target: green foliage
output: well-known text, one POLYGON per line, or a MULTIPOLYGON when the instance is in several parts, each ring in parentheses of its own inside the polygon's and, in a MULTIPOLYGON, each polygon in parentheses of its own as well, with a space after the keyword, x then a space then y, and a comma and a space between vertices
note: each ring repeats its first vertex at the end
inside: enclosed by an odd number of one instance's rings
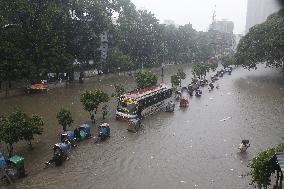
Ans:
POLYGON ((210 32, 198 32, 192 28, 192 24, 187 24, 183 26, 166 25, 160 24, 158 19, 151 12, 144 10, 137 10, 134 4, 129 0, 96 0, 76 1, 72 0, 56 1, 42 1, 0 0, 0 29, 1 33, 0 38, 0 81, 8 82, 12 80, 21 79, 37 80, 47 75, 48 72, 62 73, 63 72, 71 72, 74 68, 73 62, 76 58, 81 64, 92 60, 97 64, 91 65, 76 65, 81 68, 90 68, 97 65, 101 70, 99 48, 101 44, 100 34, 105 31, 109 33, 108 39, 108 43, 111 47, 108 53, 106 68, 113 72, 120 71, 128 71, 140 68, 157 66, 167 62, 174 63, 189 63, 197 61, 206 61, 214 55, 214 50, 224 46, 226 42, 226 38, 221 38, 218 42, 221 46, 212 45, 211 36, 210 32), (112 23, 113 14, 118 14, 117 25, 112 23))
POLYGON ((236 65, 236 59, 234 55, 229 55, 224 57, 223 57, 221 61, 223 61, 221 63, 224 68, 225 68, 232 65, 236 65))
POLYGON ((68 72, 72 70, 72 63, 75 58, 83 62, 91 59, 95 60, 94 53, 100 45, 100 34, 104 31, 108 30, 111 24, 111 18, 112 14, 117 7, 117 1, 105 0, 89 1, 75 1, 71 0, 57 1, 44 1, 0 0, 0 29, 1 33, 0 38, 0 57, 1 55, 0 65, 9 64, 5 67, 0 66, 1 72, 0 80, 8 81, 9 80, 14 80, 18 78, 36 79, 49 72, 68 72))
POLYGON ((91 120, 94 121, 94 112, 96 115, 99 105, 102 103, 107 102, 109 101, 109 97, 108 94, 100 90, 95 90, 93 91, 85 91, 81 94, 81 98, 80 100, 83 105, 84 109, 89 112, 90 116, 91 116, 91 120))
POLYGON ((180 77, 177 75, 172 75, 171 77, 171 81, 173 88, 175 86, 179 86, 181 84, 180 77))
POLYGON ((43 127, 44 123, 41 117, 34 115, 30 117, 26 114, 20 110, 16 110, 7 116, 2 117, 0 121, 0 141, 2 141, 6 143, 8 148, 9 156, 11 156, 13 151, 13 144, 16 143, 21 140, 25 140, 30 143, 29 144, 31 148, 31 142, 34 138, 34 135, 41 135, 43 131, 43 127))
POLYGON ((259 153, 251 160, 250 161, 248 166, 249 166, 251 170, 250 170, 249 174, 252 178, 252 183, 260 189, 263 188, 267 188, 271 183, 270 177, 274 172, 274 170, 267 167, 267 163, 274 154, 278 152, 284 152, 284 143, 280 144, 274 148, 271 148, 266 150, 259 153))
POLYGON ((109 69, 113 72, 118 72, 118 68, 119 70, 120 71, 128 71, 132 69, 133 67, 133 65, 129 56, 124 54, 118 49, 113 49, 110 53, 107 60, 109 65, 109 69))
POLYGON ((186 78, 186 74, 182 69, 178 69, 178 70, 177 74, 180 79, 185 79, 186 78))
POLYGON ((34 139, 34 135, 41 135, 43 132, 43 127, 44 123, 42 118, 36 115, 32 115, 31 119, 30 117, 26 126, 27 127, 23 127, 21 132, 22 134, 23 139, 28 142, 31 148, 32 148, 32 143, 30 142, 34 139))
POLYGON ((125 90, 122 84, 115 84, 114 86, 115 90, 113 94, 112 93, 112 97, 119 97, 126 92, 125 91, 125 90))
POLYGON ((216 59, 213 59, 209 60, 208 64, 210 68, 213 72, 216 71, 217 67, 218 69, 218 61, 216 59))
POLYGON ((197 76, 200 79, 205 78, 207 74, 207 72, 211 71, 210 70, 210 68, 209 64, 205 63, 195 63, 194 65, 193 63, 192 69, 192 73, 196 79, 197 76))
POLYGON ((178 71, 176 75, 178 76, 180 81, 180 86, 181 84, 181 80, 186 78, 186 74, 182 69, 178 69, 178 71))
POLYGON ((284 67, 284 50, 283 46, 284 36, 284 15, 283 17, 284 8, 278 12, 270 16, 269 16, 267 20, 263 23, 255 26, 251 28, 247 34, 241 40, 237 48, 237 54, 236 52, 237 61, 244 67, 249 69, 256 68, 258 63, 265 63, 269 67, 284 67))
POLYGON ((144 70, 140 70, 136 72, 135 77, 138 89, 139 88, 144 88, 151 87, 157 84, 157 76, 153 73, 150 71, 144 70))
POLYGON ((62 108, 61 109, 57 114, 58 123, 61 125, 62 125, 63 129, 63 131, 66 131, 68 125, 69 128, 73 122, 72 116, 70 111, 66 109, 62 108))

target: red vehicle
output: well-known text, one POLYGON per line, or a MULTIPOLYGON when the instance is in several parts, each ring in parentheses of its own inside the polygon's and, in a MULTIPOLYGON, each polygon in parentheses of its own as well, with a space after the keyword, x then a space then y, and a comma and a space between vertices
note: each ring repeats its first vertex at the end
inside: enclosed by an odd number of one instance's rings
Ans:
POLYGON ((188 95, 186 94, 182 94, 180 100, 180 107, 187 107, 189 103, 188 95))

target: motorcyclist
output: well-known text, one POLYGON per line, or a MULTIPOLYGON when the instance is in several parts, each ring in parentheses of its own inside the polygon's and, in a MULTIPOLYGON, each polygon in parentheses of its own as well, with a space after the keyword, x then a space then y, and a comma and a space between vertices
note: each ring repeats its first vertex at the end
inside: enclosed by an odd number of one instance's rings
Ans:
POLYGON ((250 148, 249 140, 241 140, 243 141, 239 144, 239 148, 241 152, 245 152, 246 151, 249 146, 250 148))
POLYGON ((210 89, 213 90, 214 88, 214 86, 212 82, 209 84, 210 89))

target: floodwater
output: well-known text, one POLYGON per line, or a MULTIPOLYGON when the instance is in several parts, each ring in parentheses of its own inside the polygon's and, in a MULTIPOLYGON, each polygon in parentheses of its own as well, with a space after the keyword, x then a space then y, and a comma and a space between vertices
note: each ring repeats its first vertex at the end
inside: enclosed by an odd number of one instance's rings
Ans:
MULTIPOLYGON (((219 90, 215 89, 210 92, 205 87, 201 98, 191 97, 189 108, 179 108, 177 105, 174 113, 159 112, 142 120, 143 130, 136 134, 128 133, 126 123, 115 121, 114 108, 110 112, 106 121, 111 124, 111 138, 95 145, 93 138, 82 142, 71 152, 70 159, 60 167, 51 167, 44 169, 44 162, 50 159, 52 155, 52 147, 58 140, 61 129, 56 120, 56 112, 63 106, 71 109, 74 121, 72 129, 88 119, 88 114, 83 109, 80 102, 80 93, 86 89, 102 88, 110 93, 113 89, 112 84, 120 82, 125 84, 129 90, 135 85, 132 77, 118 76, 105 80, 99 83, 95 80, 86 82, 81 85, 77 84, 64 88, 51 90, 46 94, 12 97, 5 99, 0 99, 0 113, 9 112, 17 106, 29 113, 36 113, 44 117, 45 121, 44 134, 34 141, 34 148, 31 152, 23 142, 16 145, 16 153, 25 154, 27 177, 17 181, 17 188, 37 189, 41 188, 62 189, 94 188, 101 189, 171 189, 208 188, 212 189, 229 188, 238 189, 253 188, 249 183, 249 177, 243 176, 248 172, 247 163, 258 152, 281 142, 284 132, 284 83, 277 71, 263 68, 250 72, 237 67, 230 76, 226 74, 217 82, 220 86, 219 90), (242 139, 250 139, 251 146, 246 154, 239 154, 237 147, 242 139)), ((165 71, 165 81, 169 83, 170 77, 176 69, 168 67, 165 71)), ((189 84, 191 75, 190 68, 186 68, 187 79, 181 81, 185 85, 189 84)), ((113 99, 109 106, 114 106, 115 100, 113 99)), ((99 123, 101 117, 100 113, 97 117, 99 123)))

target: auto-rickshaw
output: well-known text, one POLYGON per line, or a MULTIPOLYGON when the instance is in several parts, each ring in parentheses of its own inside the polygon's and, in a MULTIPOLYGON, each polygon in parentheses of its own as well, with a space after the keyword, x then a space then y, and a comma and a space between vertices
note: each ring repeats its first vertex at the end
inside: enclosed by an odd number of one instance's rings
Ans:
POLYGON ((80 139, 81 141, 91 137, 91 131, 90 133, 91 126, 89 124, 85 123, 81 125, 80 125, 79 129, 80 135, 80 139))
POLYGON ((0 169, 2 169, 6 168, 7 165, 4 157, 2 153, 0 153, 0 169))
POLYGON ((187 107, 189 103, 188 96, 186 95, 182 95, 180 101, 180 107, 187 107))
POLYGON ((101 124, 98 128, 98 136, 101 140, 105 140, 106 138, 110 137, 110 128, 108 123, 105 123, 101 124))
POLYGON ((67 139, 71 144, 72 146, 76 146, 75 145, 76 140, 75 133, 74 131, 65 131, 65 132, 61 134, 60 140, 63 144, 67 139))
POLYGON ((7 167, 4 163, 4 166, 6 166, 4 172, 5 170, 5 176, 8 178, 6 179, 11 179, 13 181, 18 178, 26 177, 25 176, 25 175, 24 158, 18 155, 13 155, 12 157, 7 160, 7 167))
POLYGON ((141 122, 139 118, 138 117, 136 118, 132 118, 128 120, 128 129, 126 129, 130 132, 136 133, 141 127, 141 122))
POLYGON ((54 163, 57 167, 58 166, 62 165, 63 162, 68 159, 68 153, 69 153, 71 149, 71 145, 64 143, 56 143, 53 148, 53 155, 52 159, 45 163, 46 166, 48 166, 54 163))

